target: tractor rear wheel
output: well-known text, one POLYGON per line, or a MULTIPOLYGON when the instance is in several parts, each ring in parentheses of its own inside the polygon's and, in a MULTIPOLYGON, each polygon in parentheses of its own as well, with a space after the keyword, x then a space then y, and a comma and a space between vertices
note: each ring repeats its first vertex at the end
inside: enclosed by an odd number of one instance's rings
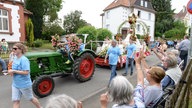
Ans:
POLYGON ((47 75, 42 75, 44 76, 41 76, 36 79, 35 80, 33 83, 33 91, 35 94, 36 95, 41 98, 45 97, 51 94, 53 90, 55 85, 52 77, 47 75))
POLYGON ((75 78, 81 82, 84 82, 90 80, 94 73, 95 69, 95 61, 93 55, 90 53, 85 53, 83 54, 78 58, 75 60, 73 67, 73 74, 75 78))

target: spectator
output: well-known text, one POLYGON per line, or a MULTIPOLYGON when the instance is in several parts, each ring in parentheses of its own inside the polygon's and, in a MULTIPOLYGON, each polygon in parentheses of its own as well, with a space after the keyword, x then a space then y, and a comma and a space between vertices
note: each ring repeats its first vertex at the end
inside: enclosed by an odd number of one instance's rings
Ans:
POLYGON ((2 72, 6 70, 7 70, 7 68, 6 64, 4 60, 0 58, 0 64, 2 67, 2 72))
POLYGON ((166 42, 164 41, 163 41, 159 44, 161 45, 157 48, 160 49, 165 52, 166 52, 167 48, 166 42))
POLYGON ((115 102, 115 103, 112 108, 145 108, 144 101, 144 94, 143 96, 144 88, 144 78, 143 71, 142 73, 140 62, 141 64, 141 59, 139 57, 135 57, 137 74, 137 85, 135 89, 133 91, 133 87, 132 85, 126 78, 122 76, 118 76, 113 79, 110 84, 108 89, 107 93, 101 95, 100 100, 101 104, 101 108, 107 108, 108 103, 109 101, 109 97, 111 97, 112 101, 115 102))
MULTIPOLYGON (((150 68, 147 64, 145 60, 144 56, 142 56, 142 60, 141 62, 143 66, 141 66, 145 69, 143 70, 147 70, 145 72, 146 79, 148 83, 148 84, 144 86, 146 86, 144 90, 144 98, 145 106, 148 107, 149 107, 155 103, 162 94, 163 93, 160 82, 162 82, 160 81, 164 78, 165 74, 165 72, 162 68, 155 66, 151 67, 150 68)), ((144 52, 140 53, 141 55, 145 55, 142 53, 144 52)))
POLYGON ((155 53, 159 58, 162 62, 162 66, 160 67, 162 67, 166 70, 165 74, 166 72, 166 76, 163 78, 161 82, 163 90, 167 87, 171 85, 173 85, 177 84, 180 79, 180 78, 182 74, 181 70, 177 64, 178 64, 178 59, 174 53, 172 52, 163 53, 161 54, 157 53, 157 52, 154 48, 153 50, 155 53))
MULTIPOLYGON (((171 54, 172 52, 177 58, 177 64, 179 65, 181 61, 181 58, 179 56, 179 51, 175 49, 171 50, 171 54)), ((170 54, 170 53, 169 52, 169 54, 170 54)))
POLYGON ((121 74, 124 76, 127 76, 128 72, 128 67, 130 61, 131 66, 131 70, 130 75, 134 74, 133 73, 134 57, 136 50, 136 46, 132 38, 130 37, 129 41, 130 45, 128 45, 126 49, 127 51, 126 64, 126 69, 125 73, 121 74))
POLYGON ((63 94, 64 95, 58 95, 60 96, 53 97, 49 99, 45 108, 82 108, 82 103, 80 102, 78 102, 72 98, 68 96, 63 94))
POLYGON ((174 41, 174 49, 176 49, 176 46, 178 42, 177 43, 177 39, 175 40, 174 41))
POLYGON ((1 46, 4 54, 5 53, 6 53, 8 49, 8 44, 4 38, 1 40, 1 46))
POLYGON ((12 94, 13 108, 19 108, 20 106, 20 100, 22 96, 22 95, 28 100, 32 102, 37 108, 41 108, 39 101, 33 96, 32 87, 32 82, 30 78, 30 65, 29 61, 24 55, 26 51, 26 49, 24 45, 20 43, 16 43, 13 47, 13 52, 15 55, 16 56, 13 61, 12 68, 13 69, 8 70, 8 74, 13 75, 12 90, 12 94))
POLYGON ((168 55, 167 55, 164 57, 163 64, 164 67, 167 68, 166 75, 161 82, 162 86, 163 90, 164 89, 169 86, 172 85, 176 85, 179 81, 181 77, 182 73, 180 68, 178 67, 177 62, 177 57, 175 55, 171 54, 170 54, 168 55))
POLYGON ((189 48, 190 50, 190 45, 189 36, 184 36, 184 40, 180 42, 178 50, 180 51, 180 57, 183 61, 184 59, 184 63, 182 69, 183 70, 184 70, 187 64, 188 54, 189 48))
POLYGON ((109 81, 110 83, 112 79, 117 75, 116 70, 117 63, 118 61, 118 57, 120 57, 120 61, 121 67, 123 65, 122 62, 122 58, 120 49, 117 45, 117 41, 113 40, 111 46, 108 50, 106 55, 105 58, 104 62, 107 63, 107 59, 108 57, 109 64, 111 68, 111 74, 110 81, 109 81))

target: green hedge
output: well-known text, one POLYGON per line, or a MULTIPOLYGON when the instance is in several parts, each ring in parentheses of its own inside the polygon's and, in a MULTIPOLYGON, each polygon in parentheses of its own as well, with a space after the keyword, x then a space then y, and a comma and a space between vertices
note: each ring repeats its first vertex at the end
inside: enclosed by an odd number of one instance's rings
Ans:
POLYGON ((41 47, 43 44, 44 43, 43 40, 39 39, 38 39, 34 41, 33 44, 34 47, 41 47))
POLYGON ((183 37, 185 34, 185 30, 174 28, 164 33, 166 39, 167 38, 175 38, 179 39, 183 38, 183 37))
POLYGON ((107 29, 99 28, 101 29, 97 29, 97 40, 102 41, 104 41, 105 38, 108 37, 111 39, 112 39, 112 35, 111 31, 110 31, 107 29))
MULTIPOLYGON (((95 41, 96 39, 97 33, 97 29, 96 31, 95 27, 91 26, 85 26, 83 27, 79 29, 78 29, 77 33, 80 34, 89 34, 89 36, 87 38, 87 42, 92 41, 90 40, 95 41)), ((92 44, 93 46, 92 45, 93 50, 96 50, 97 46, 96 43, 94 43, 92 44)), ((91 43, 90 45, 89 43, 86 47, 87 49, 91 49, 91 43)))

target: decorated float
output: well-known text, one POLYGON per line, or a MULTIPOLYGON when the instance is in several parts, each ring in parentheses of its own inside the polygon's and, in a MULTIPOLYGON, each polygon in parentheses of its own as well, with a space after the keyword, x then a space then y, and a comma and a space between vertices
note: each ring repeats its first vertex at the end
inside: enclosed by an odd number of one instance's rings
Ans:
MULTIPOLYGON (((150 41, 150 36, 148 34, 150 33, 148 33, 149 31, 146 24, 144 22, 137 20, 137 18, 135 14, 133 13, 131 13, 128 18, 128 20, 124 21, 119 27, 117 33, 114 37, 114 39, 118 41, 118 45, 121 50, 123 56, 122 57, 122 62, 125 67, 126 59, 126 55, 125 48, 126 48, 128 44, 129 46, 129 41, 130 37, 133 39, 137 47, 137 51, 136 52, 138 53, 140 49, 140 48, 144 47, 145 51, 145 55, 148 56, 150 55, 150 53, 147 47, 147 46, 150 41), (144 33, 144 42, 141 44, 135 33, 136 25, 136 23, 138 23, 142 25, 144 33), (126 23, 129 23, 130 27, 131 28, 128 28, 129 33, 127 35, 124 39, 121 32, 121 30, 122 26, 126 23)), ((105 56, 107 52, 107 51, 111 44, 110 41, 104 41, 100 51, 98 51, 97 56, 95 59, 96 64, 100 66, 109 66, 108 61, 106 63, 104 62, 105 56)), ((118 69, 122 68, 120 63, 120 59, 117 65, 117 69, 118 69)))

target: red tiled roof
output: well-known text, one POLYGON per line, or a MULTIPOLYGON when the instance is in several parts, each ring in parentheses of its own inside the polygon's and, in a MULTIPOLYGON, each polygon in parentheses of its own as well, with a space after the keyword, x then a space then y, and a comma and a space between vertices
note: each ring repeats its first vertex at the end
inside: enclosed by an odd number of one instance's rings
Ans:
POLYGON ((187 12, 187 11, 186 7, 185 9, 183 9, 178 13, 174 15, 174 18, 177 19, 182 19, 186 16, 187 12))
POLYGON ((121 6, 129 7, 133 5, 134 4, 136 0, 114 0, 113 2, 104 9, 104 11, 114 8, 121 6))

